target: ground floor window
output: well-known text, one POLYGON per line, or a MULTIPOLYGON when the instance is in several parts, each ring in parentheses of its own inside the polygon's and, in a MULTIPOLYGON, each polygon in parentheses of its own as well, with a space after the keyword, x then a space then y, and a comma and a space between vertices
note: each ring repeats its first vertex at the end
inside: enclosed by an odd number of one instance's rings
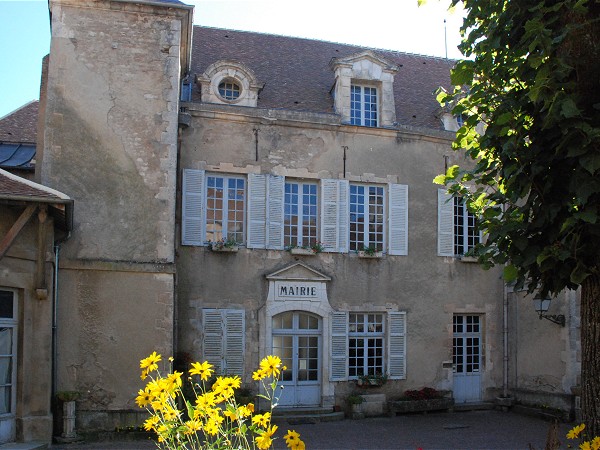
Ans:
POLYGON ((350 377, 358 377, 362 375, 384 374, 384 314, 349 313, 349 359, 348 364, 350 377))

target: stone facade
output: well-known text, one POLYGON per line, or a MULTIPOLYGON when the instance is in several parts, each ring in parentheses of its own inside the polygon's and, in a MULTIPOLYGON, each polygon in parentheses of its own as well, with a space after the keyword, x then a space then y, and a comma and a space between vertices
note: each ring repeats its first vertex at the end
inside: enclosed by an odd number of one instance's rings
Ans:
MULTIPOLYGON (((42 85, 36 180, 75 199, 73 230, 53 248, 47 243, 46 272, 53 257, 58 261, 58 284, 54 301, 57 322, 56 355, 46 346, 37 352, 42 362, 22 385, 20 405, 31 410, 36 422, 24 412, 21 438, 49 439, 49 397, 57 391, 77 391, 77 429, 82 432, 99 432, 141 423, 143 415, 133 401, 140 386, 138 361, 154 350, 183 359, 209 359, 221 372, 240 375, 245 385, 256 390, 251 374, 263 356, 277 352, 288 366, 282 405, 329 408, 344 405, 363 372, 382 372, 389 378, 371 394, 394 401, 406 390, 427 387, 453 391, 456 403, 490 401, 505 392, 528 403, 548 398, 564 410, 572 407, 571 389, 578 381, 577 295, 569 293, 552 307, 568 316, 565 329, 537 319, 529 300, 503 286, 500 267, 486 272, 467 257, 459 218, 469 220, 459 201, 449 198, 431 180, 452 164, 466 162, 450 148, 458 122, 447 111, 441 114, 432 93, 438 85, 447 85, 450 62, 434 58, 251 33, 195 28, 192 53, 191 8, 175 0, 51 0, 52 42, 42 85), (367 102, 352 91, 352 85, 369 87, 376 126, 351 125, 367 102), (213 243, 222 239, 238 251, 215 251, 213 243), (49 386, 51 358, 56 366, 55 386, 49 386), (296 219, 294 206, 304 212, 296 219)), ((24 333, 23 350, 33 356, 35 344, 51 333, 51 304, 33 298, 33 228, 27 228, 18 244, 0 262, 0 289, 13 289, 35 319, 36 337, 24 333)), ((2 212, 0 230, 5 234, 16 215, 2 212)), ((18 370, 24 374, 30 370, 27 356, 18 370)), ((48 243, 55 238, 48 223, 48 243)), ((480 239, 473 229, 466 239, 480 239)))

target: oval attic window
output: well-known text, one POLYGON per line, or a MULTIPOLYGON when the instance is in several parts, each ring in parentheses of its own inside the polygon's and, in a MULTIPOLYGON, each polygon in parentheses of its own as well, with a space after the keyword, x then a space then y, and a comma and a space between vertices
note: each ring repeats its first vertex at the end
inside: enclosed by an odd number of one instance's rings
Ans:
POLYGON ((239 98, 241 90, 239 84, 232 80, 224 80, 219 84, 218 88, 219 94, 224 100, 231 101, 237 100, 239 98))

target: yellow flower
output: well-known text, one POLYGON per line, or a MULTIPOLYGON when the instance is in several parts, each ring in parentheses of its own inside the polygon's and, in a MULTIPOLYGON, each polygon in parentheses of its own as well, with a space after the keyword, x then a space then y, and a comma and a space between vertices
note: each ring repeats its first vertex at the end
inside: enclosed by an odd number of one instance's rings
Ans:
POLYGON ((272 437, 278 428, 277 425, 273 425, 267 429, 262 431, 259 436, 254 439, 256 443, 258 448, 262 450, 271 448, 272 442, 272 437))
POLYGON ((578 438, 580 433, 585 429, 585 424, 581 423, 583 424, 578 425, 573 428, 568 432, 567 437, 569 439, 574 439, 578 438))
POLYGON ((192 434, 197 432, 201 430, 202 429, 202 425, 200 421, 196 420, 190 420, 186 422, 185 423, 185 429, 184 433, 187 434, 192 434))
POLYGON ((226 400, 234 395, 234 389, 241 387, 241 381, 240 377, 237 376, 233 377, 219 377, 215 382, 212 387, 213 391, 216 394, 221 396, 222 400, 226 400))
POLYGON ((167 406, 168 402, 168 398, 166 394, 161 394, 157 396, 156 396, 151 403, 152 408, 156 411, 161 411, 167 406))
POLYGON ((155 427, 159 422, 159 417, 154 415, 150 417, 144 422, 144 428, 146 431, 150 431, 154 429, 155 427))
POLYGON ((271 412, 267 412, 263 414, 259 414, 252 417, 252 423, 257 425, 263 428, 267 428, 270 422, 271 418, 271 412))
POLYGON ((256 370, 258 371, 253 372, 253 379, 256 381, 262 380, 263 378, 267 377, 267 373, 263 371, 260 369, 256 370))
POLYGON ((165 406, 162 411, 164 419, 167 421, 171 421, 176 419, 179 415, 180 412, 176 409, 174 408, 170 405, 165 405, 165 406))
POLYGON ((591 442, 592 450, 600 450, 600 437, 596 436, 591 442))
POLYGON ((268 376, 275 376, 279 375, 280 371, 281 364, 281 360, 278 356, 269 355, 263 359, 260 363, 260 369, 268 376))
POLYGON ((191 364, 192 368, 189 372, 192 375, 199 375, 202 381, 207 381, 213 373, 212 365, 206 361, 202 363, 196 362, 191 364))
POLYGON ((254 405, 251 403, 247 405, 238 406, 238 415, 243 418, 243 417, 247 417, 251 416, 254 411, 254 405))
POLYGON ((136 398, 136 402, 139 407, 143 408, 150 404, 154 397, 148 388, 147 387, 143 390, 139 389, 138 395, 136 398))
POLYGON ((213 392, 207 392, 198 396, 196 399, 196 405, 198 409, 204 410, 208 409, 216 405, 215 393, 213 392))
POLYGON ((146 358, 141 360, 140 363, 140 368, 145 370, 146 374, 154 370, 158 370, 158 364, 157 364, 162 358, 160 354, 158 354, 154 351, 151 355, 146 358))
POLYGON ((175 371, 167 377, 165 381, 165 385, 168 392, 172 393, 178 388, 182 386, 182 382, 181 378, 182 374, 183 373, 175 371))
POLYGON ((585 441, 579 445, 579 448, 582 450, 591 450, 592 448, 589 441, 585 441))
POLYGON ((299 437, 301 436, 294 430, 288 430, 288 432, 284 437, 287 446, 290 447, 300 440, 299 437))
POLYGON ((227 417, 232 421, 236 421, 238 418, 238 410, 228 409, 223 412, 223 415, 227 417))

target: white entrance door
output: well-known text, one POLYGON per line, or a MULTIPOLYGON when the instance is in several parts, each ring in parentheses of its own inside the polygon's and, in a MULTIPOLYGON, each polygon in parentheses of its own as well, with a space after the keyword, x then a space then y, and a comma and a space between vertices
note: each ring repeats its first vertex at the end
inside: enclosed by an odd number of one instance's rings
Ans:
POLYGON ((476 402, 481 400, 481 316, 477 315, 455 315, 453 319, 453 376, 454 380, 453 385, 454 397, 456 403, 476 402))
POLYGON ((18 317, 16 308, 17 306, 16 297, 13 291, 4 290, 0 290, 0 444, 15 441, 15 409, 16 391, 15 386, 16 376, 15 372, 17 323, 16 318, 18 317))
POLYGON ((321 319, 317 316, 308 313, 297 311, 292 311, 275 315, 272 320, 272 350, 273 354, 280 357, 286 369, 283 373, 280 383, 283 389, 279 391, 279 406, 296 407, 319 406, 321 401, 321 319))

